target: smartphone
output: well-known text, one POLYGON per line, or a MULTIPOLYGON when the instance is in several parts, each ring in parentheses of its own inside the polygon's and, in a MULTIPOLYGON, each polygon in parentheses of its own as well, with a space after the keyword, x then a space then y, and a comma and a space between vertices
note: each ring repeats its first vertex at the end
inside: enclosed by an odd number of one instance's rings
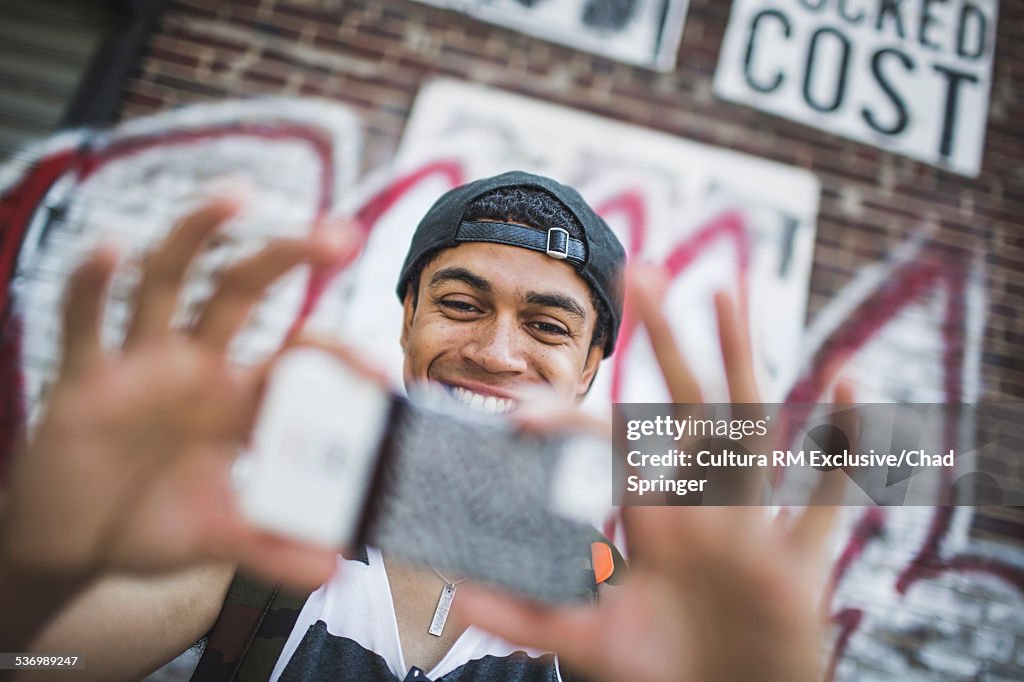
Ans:
POLYGON ((357 373, 325 350, 299 347, 281 356, 270 376, 248 453, 239 459, 239 503, 248 520, 268 530, 324 546, 352 549, 368 543, 398 557, 485 581, 535 599, 552 602, 572 601, 592 595, 594 582, 590 545, 601 538, 595 528, 610 510, 612 493, 611 444, 597 437, 536 438, 520 433, 506 416, 474 413, 440 391, 412 398, 392 393, 357 373))

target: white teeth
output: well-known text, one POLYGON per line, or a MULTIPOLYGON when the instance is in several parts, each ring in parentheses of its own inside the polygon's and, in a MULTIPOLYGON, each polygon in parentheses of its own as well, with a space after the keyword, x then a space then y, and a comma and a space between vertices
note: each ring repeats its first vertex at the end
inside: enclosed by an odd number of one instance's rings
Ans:
POLYGON ((516 402, 510 399, 500 399, 494 396, 487 396, 481 395, 460 387, 449 387, 449 392, 451 396, 461 403, 473 409, 490 414, 503 414, 512 411, 516 406, 516 402))

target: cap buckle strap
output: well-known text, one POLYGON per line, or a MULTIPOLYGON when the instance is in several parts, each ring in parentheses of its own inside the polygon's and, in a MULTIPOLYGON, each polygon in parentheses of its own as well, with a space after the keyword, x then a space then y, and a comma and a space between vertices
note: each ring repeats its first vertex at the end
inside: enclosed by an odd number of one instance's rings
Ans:
POLYGON ((546 251, 546 255, 559 260, 564 260, 568 258, 569 252, 569 233, 565 229, 554 227, 548 230, 547 234, 546 251))

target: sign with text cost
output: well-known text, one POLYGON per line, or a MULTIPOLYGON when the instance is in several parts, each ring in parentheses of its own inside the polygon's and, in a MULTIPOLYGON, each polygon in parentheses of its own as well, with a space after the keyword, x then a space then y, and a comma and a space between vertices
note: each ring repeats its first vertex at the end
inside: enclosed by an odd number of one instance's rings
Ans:
POLYGON ((998 0, 734 0, 715 80, 716 95, 968 176, 979 175, 988 109, 998 10, 998 0))

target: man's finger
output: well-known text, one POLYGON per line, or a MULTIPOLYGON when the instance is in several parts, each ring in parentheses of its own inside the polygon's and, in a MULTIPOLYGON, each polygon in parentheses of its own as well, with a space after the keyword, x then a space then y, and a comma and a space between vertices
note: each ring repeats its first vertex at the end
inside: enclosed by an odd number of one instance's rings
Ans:
POLYGON ((227 488, 214 482, 211 486, 214 490, 210 504, 205 511, 208 521, 199 540, 204 551, 214 558, 228 560, 235 563, 273 583, 284 582, 293 587, 313 589, 324 583, 337 568, 337 550, 310 544, 273 534, 253 525, 241 513, 227 488))
POLYGON ((760 397, 754 370, 752 345, 747 320, 741 317, 738 306, 732 296, 721 291, 714 296, 722 354, 730 395, 730 401, 734 403, 760 403, 760 397))
POLYGON ((166 333, 176 310, 183 280, 190 265, 207 240, 223 222, 238 212, 241 206, 239 199, 230 196, 215 199, 201 206, 181 219, 172 229, 160 246, 145 258, 140 285, 135 297, 133 313, 127 330, 126 345, 130 345, 146 338, 166 333))
POLYGON ((276 363, 277 358, 291 350, 305 347, 321 350, 335 357, 358 374, 376 383, 383 389, 388 389, 391 384, 391 380, 386 370, 363 351, 353 346, 339 342, 333 339, 317 336, 315 332, 302 332, 297 336, 287 341, 285 345, 265 369, 264 374, 270 371, 276 363))
POLYGON ((800 555, 818 557, 823 550, 825 539, 833 525, 846 484, 846 476, 840 469, 823 473, 812 495, 807 508, 794 523, 789 534, 790 542, 800 555))
POLYGON ((703 399, 699 384, 678 346, 663 307, 666 284, 663 273, 650 266, 634 266, 627 272, 627 294, 640 322, 646 329, 657 361, 665 380, 673 403, 701 403, 703 399))
MULTIPOLYGON (((818 553, 822 549, 825 539, 833 524, 837 510, 847 486, 847 473, 840 469, 836 469, 823 474, 811 496, 808 508, 794 524, 791 531, 791 540, 800 551, 818 553)), ((852 408, 836 412, 833 416, 833 426, 844 434, 848 441, 847 445, 853 452, 856 448, 856 435, 858 427, 856 411, 852 408)), ((834 404, 839 405, 853 405, 855 398, 852 383, 844 379, 839 379, 834 392, 834 404)))
POLYGON ((853 382, 843 376, 837 383, 833 395, 833 403, 837 405, 853 405, 856 401, 856 394, 853 382))
POLYGON ((295 267, 303 263, 315 266, 338 266, 355 255, 356 245, 349 235, 340 238, 277 239, 271 242, 260 251, 228 268, 191 331, 195 337, 221 352, 245 323, 254 307, 264 296, 270 285, 277 279, 295 267))
POLYGON ((63 309, 63 323, 64 329, 61 373, 65 376, 87 369, 102 358, 101 331, 103 312, 108 287, 116 265, 116 255, 112 250, 101 248, 92 253, 75 271, 68 280, 63 309))
POLYGON ((511 414, 511 418, 521 432, 539 436, 553 437, 573 433, 588 434, 611 440, 612 436, 612 423, 610 419, 598 417, 584 412, 580 409, 572 406, 558 405, 553 402, 538 401, 524 404, 511 414))
POLYGON ((622 508, 621 515, 626 538, 626 549, 632 565, 669 570, 681 570, 687 559, 687 553, 694 547, 705 547, 708 539, 715 535, 715 529, 720 525, 720 520, 710 515, 721 516, 724 507, 640 506, 627 506, 622 508))

